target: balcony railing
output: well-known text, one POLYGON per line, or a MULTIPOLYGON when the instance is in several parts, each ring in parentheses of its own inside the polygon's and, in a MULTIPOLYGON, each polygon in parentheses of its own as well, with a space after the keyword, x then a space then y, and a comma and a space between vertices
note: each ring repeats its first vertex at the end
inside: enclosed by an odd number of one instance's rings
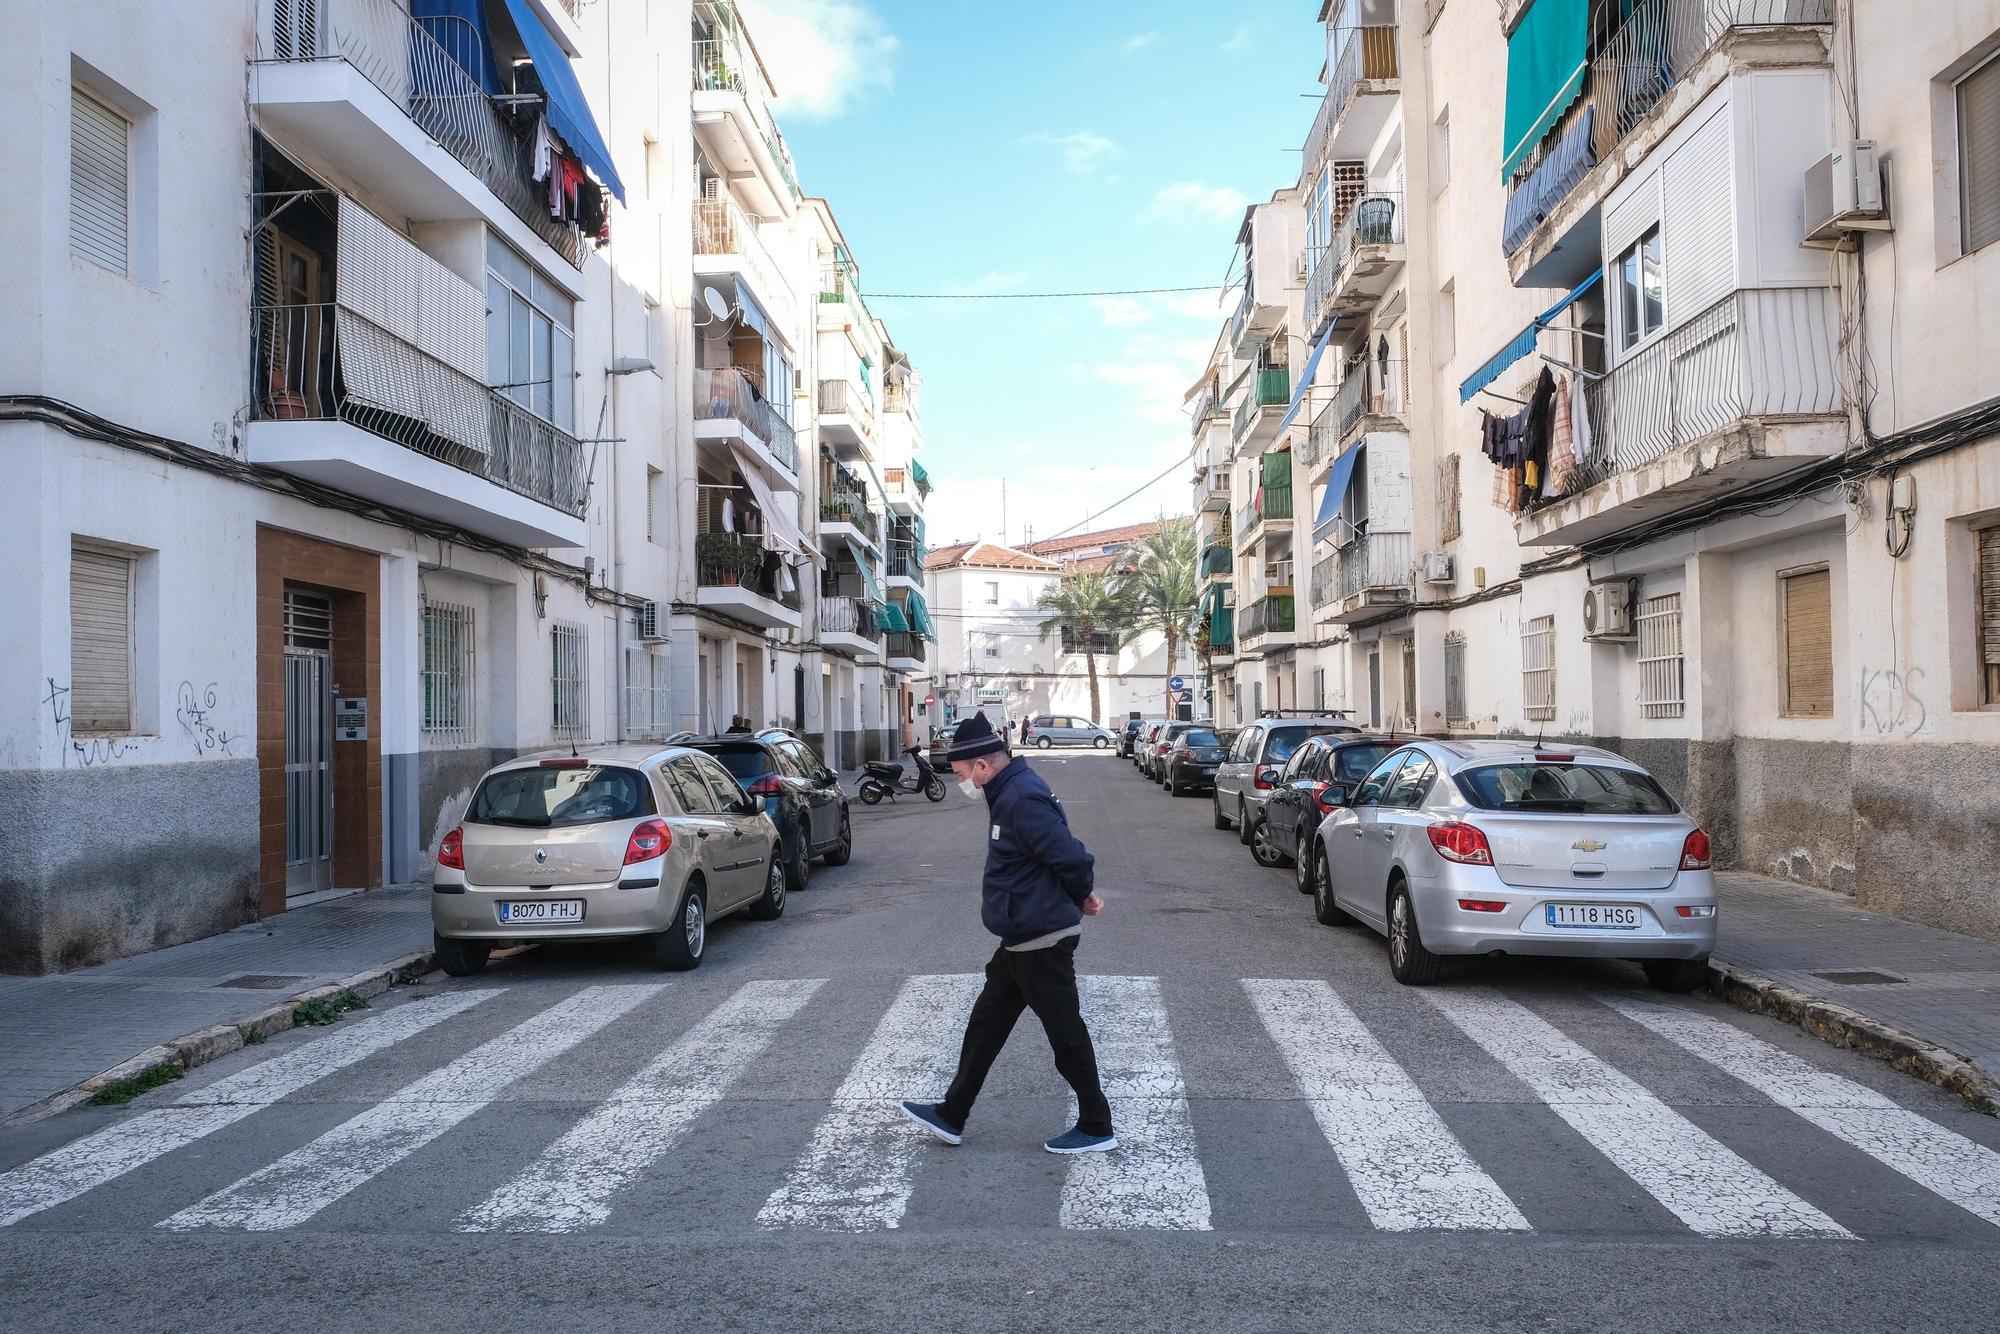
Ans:
POLYGON ((578 228, 550 217, 546 187, 533 181, 529 171, 531 118, 516 124, 484 90, 471 70, 480 67, 483 35, 462 18, 444 16, 412 17, 399 0, 269 0, 272 38, 262 57, 279 63, 344 59, 483 182, 502 203, 569 263, 581 267, 584 247, 578 228))
POLYGON ((1215 407, 1215 395, 1212 385, 1204 387, 1195 401, 1191 421, 1191 434, 1198 438, 1206 427, 1215 407))
POLYGON ((872 534, 876 516, 868 507, 862 492, 850 488, 838 486, 822 486, 820 505, 820 521, 824 523, 848 523, 872 534))
POLYGON ((698 584, 703 587, 739 587, 796 611, 801 607, 796 578, 791 591, 786 591, 772 552, 760 537, 733 533, 700 532, 697 537, 696 560, 698 584))
POLYGON ((1246 272, 1243 285, 1243 293, 1230 318, 1229 333, 1229 346, 1234 348, 1240 345, 1247 325, 1255 306, 1254 293, 1254 277, 1246 272))
POLYGON ((730 39, 708 40, 693 40, 694 88, 703 91, 730 91, 743 96, 754 125, 777 166, 791 196, 796 200, 801 195, 788 147, 765 102, 762 88, 745 77, 750 65, 738 43, 730 39))
POLYGON ((1357 197, 1340 222, 1332 241, 1313 252, 1307 286, 1307 313, 1322 318, 1339 295, 1351 262, 1358 251, 1368 247, 1402 244, 1406 238, 1403 198, 1399 192, 1370 191, 1357 197))
POLYGON ((1353 27, 1335 67, 1329 76, 1326 93, 1305 145, 1304 158, 1308 175, 1316 170, 1332 135, 1346 111, 1361 80, 1395 79, 1399 76, 1395 24, 1353 27))
POLYGON ((1841 408, 1836 351, 1839 322, 1832 288, 1781 288, 1738 291, 1660 336, 1586 388, 1593 443, 1591 455, 1581 463, 1572 492, 1650 462, 1679 447, 1751 418, 1834 415, 1841 408))
POLYGON ((865 597, 843 594, 823 592, 819 602, 820 628, 822 635, 835 633, 854 635, 873 640, 879 640, 882 633, 878 624, 877 603, 865 597))
POLYGON ((1242 619, 1238 632, 1239 638, 1246 641, 1271 633, 1290 633, 1296 630, 1295 596, 1290 594, 1264 596, 1253 602, 1242 619))
POLYGON ((851 262, 843 261, 822 267, 818 302, 825 304, 852 303, 860 310, 860 323, 867 327, 871 320, 861 292, 857 273, 851 262))
POLYGON ((1374 589, 1407 588, 1412 586, 1412 535, 1408 532, 1373 532, 1358 535, 1338 552, 1339 568, 1339 596, 1346 598, 1374 589))
POLYGON ((915 551, 892 543, 886 558, 885 567, 888 576, 922 581, 924 574, 922 559, 915 551))
POLYGON ((1230 573, 1232 561, 1232 549, 1225 540, 1207 546, 1203 549, 1199 570, 1201 576, 1226 576, 1230 573))
POLYGON ((885 656, 889 658, 911 660, 926 662, 927 654, 926 642, 921 635, 902 632, 891 632, 886 637, 885 656))
POLYGON ((1301 453, 1309 467, 1337 455, 1365 416, 1398 416, 1402 413, 1406 365, 1400 361, 1382 362, 1372 357, 1350 362, 1333 396, 1314 417, 1301 453))
POLYGON ((1260 526, 1262 517, 1257 501, 1253 498, 1242 505, 1237 513, 1233 531, 1235 535, 1247 538, 1253 535, 1260 526))
POLYGON ((1249 432, 1251 425, 1264 408, 1287 406, 1291 389, 1289 366, 1260 366, 1235 411, 1232 430, 1234 439, 1240 440, 1249 432))
POLYGON ((1293 487, 1289 483, 1282 485, 1266 484, 1262 490, 1260 506, 1260 520, 1272 520, 1289 519, 1293 517, 1293 487))
POLYGON ((1314 562, 1310 582, 1310 598, 1312 607, 1325 607, 1339 600, 1341 583, 1340 574, 1341 552, 1335 551, 1321 557, 1314 562))
POLYGON ((320 304, 258 307, 253 312, 255 411, 260 420, 340 420, 570 515, 581 518, 587 505, 587 480, 582 448, 576 439, 513 401, 343 306, 320 304))
POLYGON ((1232 484, 1229 470, 1226 465, 1210 465, 1202 469, 1198 476, 1196 487, 1200 505, 1208 506, 1211 502, 1225 503, 1230 496, 1232 484))
POLYGON ((796 475, 800 462, 795 430, 770 401, 757 391, 748 375, 737 367, 696 368, 694 372, 694 412, 697 420, 738 420, 765 444, 774 459, 796 475))
POLYGON ((843 379, 821 379, 819 383, 819 411, 821 415, 848 415, 854 417, 865 431, 872 428, 873 420, 872 404, 850 381, 843 379))
POLYGON ((694 252, 699 255, 728 256, 735 258, 748 276, 772 319, 788 330, 795 320, 795 295, 761 240, 755 223, 728 197, 696 200, 693 218, 694 252))

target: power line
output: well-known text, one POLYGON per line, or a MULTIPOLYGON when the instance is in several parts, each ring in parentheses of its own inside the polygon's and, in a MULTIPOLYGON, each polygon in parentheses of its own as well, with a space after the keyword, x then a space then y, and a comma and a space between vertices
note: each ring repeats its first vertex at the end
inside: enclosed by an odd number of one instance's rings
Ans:
POLYGON ((1160 473, 1120 499, 1066 528, 1039 541, 1046 543, 1074 532, 1140 495, 1149 488, 1170 475, 1177 469, 1183 469, 1188 465, 1184 459, 1172 463, 1160 473))
POLYGON ((1196 292, 1219 291, 1235 284, 1205 284, 1196 286, 1012 293, 998 292, 980 293, 868 293, 865 298, 870 301, 893 299, 924 300, 1033 300, 1160 294, 1176 294, 1196 292))

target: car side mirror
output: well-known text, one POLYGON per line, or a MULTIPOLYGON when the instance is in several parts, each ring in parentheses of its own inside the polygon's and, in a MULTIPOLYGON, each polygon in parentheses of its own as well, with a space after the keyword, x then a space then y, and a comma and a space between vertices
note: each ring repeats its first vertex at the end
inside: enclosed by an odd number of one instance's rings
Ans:
POLYGON ((1268 784, 1275 784, 1279 777, 1279 770, 1274 767, 1267 767, 1258 771, 1256 775, 1256 781, 1268 784))
POLYGON ((1351 796, 1350 790, 1345 784, 1333 783, 1325 786, 1321 793, 1321 799, 1327 806, 1348 806, 1351 796))

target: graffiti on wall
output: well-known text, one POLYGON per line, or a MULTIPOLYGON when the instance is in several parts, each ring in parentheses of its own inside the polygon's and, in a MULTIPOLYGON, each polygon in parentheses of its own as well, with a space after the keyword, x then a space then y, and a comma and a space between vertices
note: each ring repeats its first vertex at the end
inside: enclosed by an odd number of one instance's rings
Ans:
POLYGON ((1864 667, 1860 673, 1859 725, 1862 730, 1879 736, 1896 735, 1916 737, 1930 726, 1928 707, 1918 690, 1925 676, 1923 668, 1914 666, 1902 672, 1890 669, 1876 670, 1864 667))
POLYGON ((70 686, 58 684, 53 678, 45 678, 48 691, 41 702, 47 708, 56 732, 63 767, 68 767, 73 757, 82 768, 110 763, 140 749, 135 739, 120 737, 77 737, 72 734, 70 686))
POLYGON ((175 719, 191 744, 197 759, 231 755, 231 745, 242 738, 217 726, 214 719, 218 696, 218 685, 212 682, 198 692, 191 681, 184 680, 178 688, 175 719))
MULTIPOLYGON (((127 736, 76 736, 73 731, 72 687, 58 683, 54 678, 45 678, 46 691, 41 701, 54 728, 63 766, 93 767, 108 764, 140 751, 143 738, 127 736)), ((219 687, 214 681, 198 690, 191 681, 183 681, 178 688, 175 719, 198 759, 234 755, 233 747, 244 738, 223 728, 216 723, 219 687)))

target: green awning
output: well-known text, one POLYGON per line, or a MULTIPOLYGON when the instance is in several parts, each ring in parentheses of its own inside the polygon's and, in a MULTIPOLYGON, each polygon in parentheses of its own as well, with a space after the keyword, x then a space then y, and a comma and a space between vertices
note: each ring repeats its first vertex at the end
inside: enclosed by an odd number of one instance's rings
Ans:
POLYGON ((1292 455, 1290 450, 1269 452, 1262 456, 1262 481, 1265 486, 1289 487, 1291 483, 1291 471, 1292 455))
POLYGON ((868 598, 877 602, 886 602, 886 598, 879 578, 870 563, 870 559, 865 549, 851 537, 843 539, 858 569, 868 598))
POLYGON ((884 631, 896 633, 906 633, 912 630, 902 608, 892 602, 883 602, 878 606, 876 614, 877 626, 884 631))
POLYGON ((1508 64, 1503 139, 1502 183, 1513 174, 1580 94, 1587 68, 1587 25, 1589 0, 1534 0, 1508 40, 1508 64))
POLYGON ((906 591, 905 605, 912 629, 920 635, 935 642, 937 638, 935 627, 922 594, 913 589, 906 591))
POLYGON ((927 473, 921 463, 912 459, 910 465, 911 472, 915 483, 919 490, 926 493, 931 489, 931 483, 927 473))
POLYGON ((1209 619, 1209 643, 1212 648, 1228 649, 1233 643, 1233 608, 1217 607, 1209 619))

